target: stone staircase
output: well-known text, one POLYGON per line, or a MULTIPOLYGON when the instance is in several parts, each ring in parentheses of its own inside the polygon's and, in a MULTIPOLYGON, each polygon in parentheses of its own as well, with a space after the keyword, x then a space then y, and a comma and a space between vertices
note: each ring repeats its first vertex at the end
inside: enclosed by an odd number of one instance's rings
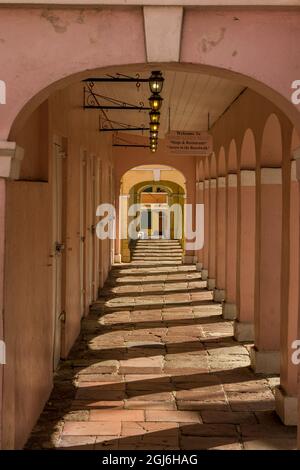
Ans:
POLYGON ((157 265, 159 266, 164 265, 182 265, 183 252, 182 248, 178 240, 150 239, 147 240, 139 240, 137 241, 132 253, 132 265, 157 265))

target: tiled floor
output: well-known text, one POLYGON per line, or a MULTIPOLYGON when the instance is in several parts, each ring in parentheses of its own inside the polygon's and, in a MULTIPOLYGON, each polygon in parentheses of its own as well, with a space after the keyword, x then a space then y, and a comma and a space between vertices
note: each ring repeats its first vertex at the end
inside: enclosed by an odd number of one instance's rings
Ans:
POLYGON ((62 363, 56 377, 53 393, 26 446, 30 449, 50 448, 87 449, 194 449, 291 449, 296 447, 295 428, 282 426, 274 411, 273 387, 278 383, 278 378, 254 375, 249 368, 248 348, 232 339, 232 323, 221 318, 221 305, 213 302, 212 297, 194 266, 180 264, 180 251, 176 244, 150 243, 140 242, 132 264, 114 268, 98 302, 92 307, 91 314, 83 323, 83 331, 68 360, 62 363))

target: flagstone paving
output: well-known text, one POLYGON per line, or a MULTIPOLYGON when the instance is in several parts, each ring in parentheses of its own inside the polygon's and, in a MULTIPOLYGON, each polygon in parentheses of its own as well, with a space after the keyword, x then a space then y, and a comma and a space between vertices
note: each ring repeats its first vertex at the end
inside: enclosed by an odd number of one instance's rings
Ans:
POLYGON ((214 303, 212 294, 193 265, 181 265, 181 249, 177 242, 157 241, 139 241, 132 262, 114 267, 98 301, 92 306, 90 314, 83 322, 81 335, 71 352, 68 360, 62 362, 56 374, 53 392, 26 445, 26 449, 162 450, 241 449, 296 449, 296 428, 282 425, 274 410, 274 386, 279 382, 277 378, 254 374, 249 367, 249 345, 234 341, 232 322, 222 320, 221 304, 214 303))

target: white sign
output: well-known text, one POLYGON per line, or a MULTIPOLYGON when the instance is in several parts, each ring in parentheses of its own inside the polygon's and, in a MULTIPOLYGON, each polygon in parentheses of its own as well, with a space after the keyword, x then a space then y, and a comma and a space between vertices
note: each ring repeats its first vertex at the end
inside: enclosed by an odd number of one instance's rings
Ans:
POLYGON ((212 136, 206 132, 194 131, 171 131, 167 136, 167 148, 171 154, 184 155, 206 156, 212 154, 212 136))

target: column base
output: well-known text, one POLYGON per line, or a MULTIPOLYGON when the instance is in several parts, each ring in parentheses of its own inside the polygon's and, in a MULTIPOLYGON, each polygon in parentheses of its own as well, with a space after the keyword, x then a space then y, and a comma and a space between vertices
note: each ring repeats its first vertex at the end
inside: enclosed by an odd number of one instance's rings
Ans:
POLYGON ((197 262, 196 265, 196 271, 197 271, 201 272, 203 268, 203 263, 197 262))
POLYGON ((202 269, 201 272, 201 279, 204 280, 208 280, 208 270, 206 269, 202 269))
POLYGON ((272 373, 279 374, 280 372, 280 351, 259 351, 254 345, 250 350, 250 354, 251 368, 257 373, 274 374, 272 373))
POLYGON ((297 426, 298 422, 298 400, 296 396, 287 396, 280 386, 275 388, 275 407, 277 415, 278 415, 283 423, 288 426, 297 426))
POLYGON ((223 289, 215 289, 214 291, 213 300, 216 302, 223 302, 225 299, 225 290, 223 289))
POLYGON ((236 306, 236 304, 224 302, 223 305, 222 311, 222 315, 225 320, 235 320, 237 315, 236 306))
POLYGON ((115 255, 114 256, 114 263, 118 263, 117 264, 121 263, 122 259, 121 261, 121 254, 117 254, 115 255))
POLYGON ((254 324, 249 322, 239 322, 237 319, 234 323, 234 338, 239 342, 253 342, 254 340, 254 324))
POLYGON ((207 280, 207 286, 208 290, 214 290, 215 288, 215 279, 209 278, 207 280))

